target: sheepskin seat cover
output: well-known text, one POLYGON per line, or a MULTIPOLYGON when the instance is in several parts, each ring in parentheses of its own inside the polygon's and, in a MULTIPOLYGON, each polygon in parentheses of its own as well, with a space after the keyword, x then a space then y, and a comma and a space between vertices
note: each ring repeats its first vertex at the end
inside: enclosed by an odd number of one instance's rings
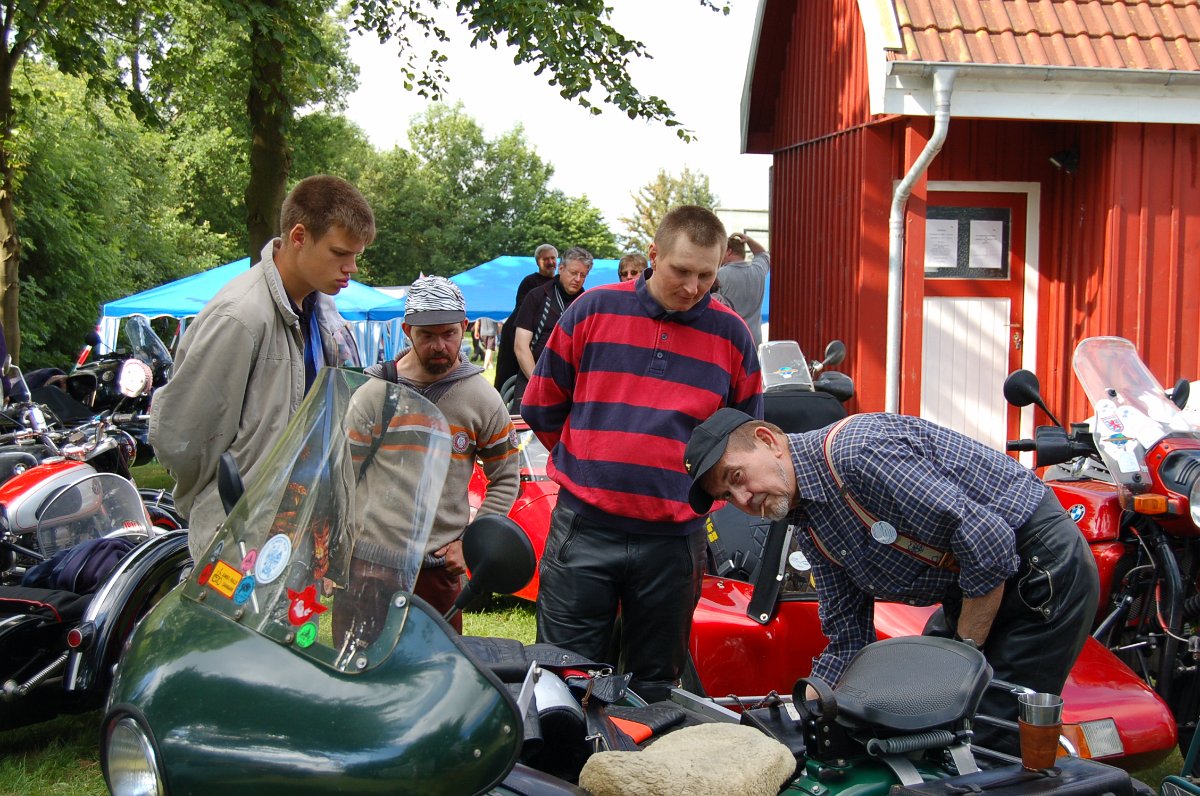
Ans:
POLYGON ((670 732, 641 751, 616 751, 593 754, 585 763, 578 784, 596 796, 732 796, 769 796, 777 793, 793 774, 797 762, 787 747, 752 728, 728 723, 706 723, 670 732))

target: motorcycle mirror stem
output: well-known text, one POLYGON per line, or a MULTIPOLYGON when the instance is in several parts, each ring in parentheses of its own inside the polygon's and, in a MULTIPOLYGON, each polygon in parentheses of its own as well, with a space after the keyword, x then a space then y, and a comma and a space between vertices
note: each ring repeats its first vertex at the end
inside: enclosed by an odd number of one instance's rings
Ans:
POLYGON ((241 498, 244 491, 244 486, 237 463, 231 452, 226 451, 221 454, 218 462, 217 487, 224 511, 228 516, 241 498))
POLYGON ((1005 380, 1003 386, 1003 395, 1007 402, 1018 407, 1023 407, 1033 404, 1039 407, 1050 419, 1054 425, 1063 428, 1062 424, 1047 407, 1040 393, 1040 383, 1036 375, 1030 371, 1021 369, 1010 374, 1005 380))
POLYGON ((810 372, 814 377, 826 368, 838 365, 845 360, 847 350, 845 344, 840 340, 835 339, 829 342, 826 347, 824 354, 824 358, 820 361, 815 361, 810 364, 810 372))

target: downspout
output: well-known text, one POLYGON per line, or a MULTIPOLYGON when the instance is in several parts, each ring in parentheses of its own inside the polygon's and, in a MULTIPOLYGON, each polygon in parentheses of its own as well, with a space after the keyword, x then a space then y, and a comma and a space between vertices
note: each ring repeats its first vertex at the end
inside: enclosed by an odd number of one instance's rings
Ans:
POLYGON ((897 187, 892 200, 889 222, 889 245, 885 411, 894 413, 899 411, 900 363, 902 320, 905 231, 905 209, 914 185, 923 175, 942 147, 947 135, 950 118, 950 100, 957 71, 953 69, 937 69, 933 75, 934 115, 934 129, 928 142, 897 187))

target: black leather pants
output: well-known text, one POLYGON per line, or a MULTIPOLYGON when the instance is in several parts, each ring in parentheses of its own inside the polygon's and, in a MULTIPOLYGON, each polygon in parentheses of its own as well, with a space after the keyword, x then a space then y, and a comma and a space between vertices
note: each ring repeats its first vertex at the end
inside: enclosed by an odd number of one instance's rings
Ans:
POLYGON ((540 566, 540 583, 537 604, 537 640, 564 647, 592 660, 607 660, 618 608, 622 617, 621 644, 626 671, 633 673, 632 689, 649 702, 664 699, 683 673, 693 613, 700 595, 705 557, 705 540, 703 528, 687 536, 630 533, 590 521, 560 505, 553 512, 549 534, 540 566))
MULTIPOLYGON (((1084 644, 1096 614, 1099 585, 1096 564, 1084 538, 1063 509, 1052 491, 1048 490, 1045 498, 1027 522, 1016 531, 1017 549, 1021 559, 1020 570, 1006 581, 1003 598, 983 650, 996 678, 1041 692, 1060 694, 1068 674, 1084 644)), ((1017 721, 1016 697, 990 688, 980 704, 979 713, 1017 721)), ((1019 755, 1017 735, 977 725, 975 741, 981 745, 1019 755)), ((957 625, 961 594, 945 600, 946 613, 953 628, 957 625)))

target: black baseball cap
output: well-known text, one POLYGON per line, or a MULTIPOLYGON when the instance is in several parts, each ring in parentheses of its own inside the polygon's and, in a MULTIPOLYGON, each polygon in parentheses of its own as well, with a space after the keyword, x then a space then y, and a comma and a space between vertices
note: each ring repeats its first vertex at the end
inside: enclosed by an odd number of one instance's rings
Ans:
POLYGON ((694 430, 685 450, 684 467, 692 480, 689 492, 689 504, 698 515, 705 515, 710 511, 714 500, 701 486, 699 482, 708 471, 719 461, 726 449, 729 434, 746 423, 754 421, 753 417, 739 410, 725 406, 717 411, 694 430))

